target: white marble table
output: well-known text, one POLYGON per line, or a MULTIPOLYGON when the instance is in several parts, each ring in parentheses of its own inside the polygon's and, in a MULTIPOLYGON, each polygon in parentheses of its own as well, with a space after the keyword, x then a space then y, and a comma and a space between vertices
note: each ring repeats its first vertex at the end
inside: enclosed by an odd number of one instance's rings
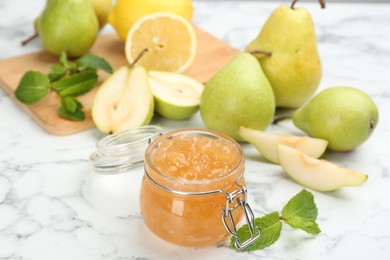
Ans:
MULTIPOLYGON (((379 125, 370 140, 357 149, 348 153, 326 153, 325 158, 349 168, 369 174, 369 179, 363 186, 343 189, 328 193, 313 192, 319 211, 318 223, 323 233, 314 237, 284 225, 280 240, 271 247, 261 251, 246 253, 237 253, 226 246, 201 248, 183 248, 166 243, 153 235, 144 225, 138 209, 138 189, 142 171, 124 175, 102 179, 93 174, 88 156, 94 151, 95 142, 103 136, 95 129, 72 135, 59 137, 46 133, 6 94, 0 89, 0 259, 56 260, 71 259, 299 259, 389 259, 390 255, 390 88, 389 84, 390 54, 390 5, 380 4, 344 4, 330 3, 326 10, 320 10, 317 4, 303 1, 297 5, 309 7, 316 24, 324 71, 320 89, 337 85, 349 85, 358 87, 367 92, 377 103, 380 113, 379 125)), ((280 3, 257 1, 195 1, 195 12, 194 23, 232 45, 241 49, 255 36, 268 15, 280 3)), ((302 189, 282 172, 281 167, 265 162, 252 147, 245 145, 247 164, 246 177, 250 193, 249 200, 257 216, 280 209, 288 199, 302 189)), ((0 58, 6 58, 42 49, 38 39, 26 47, 21 47, 19 42, 31 33, 33 20, 43 7, 45 0, 1 0, 0 5, 0 58)), ((159 123, 167 130, 189 127, 203 127, 199 114, 190 120, 177 122, 157 118, 153 123, 159 123)), ((290 122, 284 122, 279 125, 270 127, 269 132, 282 132, 299 133, 290 122)), ((102 33, 112 32, 112 28, 107 26, 102 33)))

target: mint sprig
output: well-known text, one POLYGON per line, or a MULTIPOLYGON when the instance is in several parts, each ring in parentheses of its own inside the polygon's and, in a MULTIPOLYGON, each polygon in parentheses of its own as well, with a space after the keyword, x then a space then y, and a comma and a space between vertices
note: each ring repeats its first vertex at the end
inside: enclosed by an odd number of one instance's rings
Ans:
POLYGON ((75 97, 85 94, 95 87, 98 80, 97 70, 100 69, 112 74, 112 69, 108 62, 102 58, 91 54, 85 54, 73 62, 68 59, 66 53, 62 52, 59 59, 59 64, 50 65, 50 72, 46 75, 40 72, 29 71, 24 74, 14 94, 18 100, 26 104, 34 104, 46 96, 50 91, 54 91, 60 96, 61 102, 61 106, 59 110, 59 115, 67 119, 75 121, 83 121, 86 117, 82 110, 83 106, 75 97))
MULTIPOLYGON (((300 229, 312 235, 316 235, 321 232, 316 221, 318 211, 312 194, 304 189, 289 200, 287 204, 283 208, 281 216, 276 211, 255 219, 253 224, 261 229, 261 237, 252 244, 240 251, 249 251, 260 250, 270 246, 278 240, 280 236, 283 222, 291 226, 291 227, 300 229)), ((240 241, 244 241, 251 237, 250 235, 247 223, 238 230, 238 236, 240 241)), ((230 247, 237 250, 235 246, 236 237, 232 237, 231 240, 230 247)))

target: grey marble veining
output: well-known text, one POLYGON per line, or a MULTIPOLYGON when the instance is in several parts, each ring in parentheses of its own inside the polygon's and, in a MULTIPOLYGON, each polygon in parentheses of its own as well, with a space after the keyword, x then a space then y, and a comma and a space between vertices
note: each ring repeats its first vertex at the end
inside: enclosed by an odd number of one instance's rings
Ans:
MULTIPOLYGON (((316 25, 320 52, 323 65, 323 77, 319 90, 336 85, 349 85, 358 87, 371 95, 378 106, 380 114, 379 124, 372 137, 358 149, 348 153, 326 153, 325 158, 343 166, 369 174, 369 180, 360 187, 346 188, 330 193, 313 192, 319 212, 318 221, 322 234, 313 237, 284 225, 279 242, 259 252, 239 253, 229 249, 226 244, 218 247, 194 248, 183 248, 166 243, 149 232, 143 223, 138 207, 139 182, 142 176, 142 170, 129 174, 114 176, 100 176, 94 174, 88 159, 95 148, 95 142, 103 136, 95 129, 69 136, 54 136, 45 132, 6 94, 0 89, 0 259, 38 260, 55 259, 211 259, 355 259, 390 259, 390 161, 390 83, 389 79, 390 57, 390 4, 353 4, 329 3, 325 10, 321 10, 317 4, 300 1, 299 5, 309 8, 316 25)), ((193 23, 240 50, 256 36, 270 12, 278 6, 281 1, 194 1, 195 13, 193 23)), ((249 200, 257 216, 273 211, 279 211, 289 198, 303 189, 283 173, 280 167, 266 162, 252 146, 244 145, 247 163, 246 178, 249 191, 249 200)), ((33 32, 32 22, 44 6, 45 0, 0 0, 0 58, 6 58, 43 49, 38 39, 24 47, 19 42, 33 32)), ((190 120, 180 122, 156 119, 167 131, 185 127, 203 127, 199 114, 190 120)), ((288 121, 269 128, 270 132, 302 133, 288 121)), ((114 30, 107 25, 102 33, 110 33, 114 30)))

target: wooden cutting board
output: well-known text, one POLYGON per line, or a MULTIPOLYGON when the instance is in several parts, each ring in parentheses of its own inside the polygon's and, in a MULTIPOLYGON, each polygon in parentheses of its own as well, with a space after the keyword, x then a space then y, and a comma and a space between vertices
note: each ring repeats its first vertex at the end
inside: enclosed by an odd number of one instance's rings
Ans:
MULTIPOLYGON (((0 60, 0 86, 36 120, 47 132, 58 135, 66 135, 76 133, 94 127, 94 124, 91 117, 91 109, 93 101, 97 88, 78 98, 83 103, 86 119, 82 122, 75 122, 59 117, 58 112, 60 104, 58 96, 52 93, 37 103, 32 105, 25 105, 16 100, 14 93, 23 74, 29 70, 39 71, 44 73, 48 73, 50 69, 48 65, 58 63, 58 58, 45 51, 42 51, 2 60, 0 60)), ((193 65, 184 73, 193 77, 201 82, 206 82, 221 68, 233 58, 239 51, 233 48, 220 40, 198 28, 195 28, 198 41, 197 53, 193 65)), ((128 64, 124 54, 124 45, 115 34, 99 36, 90 52, 98 55, 104 58, 110 63, 114 70, 120 66, 128 64)), ((98 86, 110 75, 104 72, 99 72, 99 77, 98 86)))

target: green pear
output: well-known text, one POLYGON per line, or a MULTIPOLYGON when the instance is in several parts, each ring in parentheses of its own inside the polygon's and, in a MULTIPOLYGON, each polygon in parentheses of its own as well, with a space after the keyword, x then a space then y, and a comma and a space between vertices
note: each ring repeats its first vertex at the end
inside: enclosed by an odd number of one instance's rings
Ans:
POLYGON ((363 184, 368 179, 367 175, 344 168, 325 160, 320 160, 312 157, 297 149, 282 144, 278 144, 278 158, 282 167, 291 178, 302 185, 317 191, 331 191, 348 186, 357 186, 363 184))
POLYGON ((92 46, 96 39, 98 31, 98 21, 94 11, 90 0, 69 0, 65 1, 61 0, 49 0, 47 3, 39 19, 38 26, 38 33, 43 44, 46 50, 55 55, 59 55, 64 51, 71 57, 78 57, 88 52, 88 51, 92 46))
POLYGON ((259 63, 255 57, 248 53, 240 53, 229 63, 213 76, 206 84, 201 98, 200 107, 200 111, 203 121, 207 128, 224 133, 238 141, 245 141, 239 134, 240 125, 246 127, 259 130, 263 130, 268 127, 273 118, 275 111, 275 101, 272 89, 259 63))
POLYGON ((246 48, 245 50, 250 52, 258 50, 262 53, 254 54, 258 59, 273 89, 277 107, 294 108, 298 108, 308 100, 315 92, 321 80, 322 72, 320 57, 317 48, 317 39, 315 29, 312 18, 307 10, 303 8, 294 8, 296 0, 291 7, 282 5, 275 10, 266 21, 259 34, 246 48), (270 51, 272 54, 265 55, 261 50, 270 51))
POLYGON ((149 81, 155 101, 155 111, 166 118, 177 120, 182 120, 190 118, 194 113, 198 111, 201 96, 204 88, 203 84, 192 78, 182 74, 170 72, 157 71, 148 71, 149 81))
POLYGON ((354 149, 368 139, 378 123, 378 110, 374 102, 367 94, 360 90, 352 87, 333 87, 324 90, 318 94, 304 106, 297 110, 293 115, 293 124, 311 136, 328 140, 329 142, 328 149, 336 151, 348 151, 354 149))
POLYGON ((130 66, 123 66, 116 70, 99 88, 95 96, 92 108, 92 118, 97 128, 104 133, 110 134, 130 129, 139 126, 147 124, 151 121, 153 115, 154 107, 153 96, 150 87, 146 70, 141 65, 134 65, 130 66))
MULTIPOLYGON (((112 0, 91 0, 92 6, 96 15, 97 19, 98 19, 99 29, 100 30, 105 26, 107 22, 108 16, 113 6, 112 4, 112 0)), ((22 41, 21 44, 24 45, 28 44, 29 42, 39 36, 38 33, 38 27, 40 15, 34 21, 33 25, 34 27, 34 34, 22 41)), ((50 1, 52 0, 47 0, 50 1)))

